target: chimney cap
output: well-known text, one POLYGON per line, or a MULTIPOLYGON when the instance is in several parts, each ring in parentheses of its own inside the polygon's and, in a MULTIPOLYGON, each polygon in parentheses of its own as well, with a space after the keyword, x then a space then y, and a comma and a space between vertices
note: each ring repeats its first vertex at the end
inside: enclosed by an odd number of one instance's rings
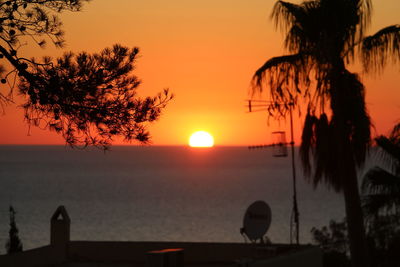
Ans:
POLYGON ((62 204, 61 206, 59 206, 52 216, 51 219, 51 221, 63 221, 70 222, 70 218, 66 209, 62 204))

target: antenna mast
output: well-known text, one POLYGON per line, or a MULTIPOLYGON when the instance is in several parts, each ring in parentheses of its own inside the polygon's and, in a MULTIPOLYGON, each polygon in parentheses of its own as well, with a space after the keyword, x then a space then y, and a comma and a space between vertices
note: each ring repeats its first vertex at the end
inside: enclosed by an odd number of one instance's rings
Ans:
MULTIPOLYGON (((294 104, 292 101, 289 105, 290 126, 291 138, 290 143, 281 144, 273 144, 253 146, 249 146, 249 149, 257 148, 261 148, 272 147, 278 145, 285 145, 290 144, 291 148, 292 171, 293 183, 293 205, 292 212, 290 220, 290 243, 293 244, 293 238, 295 238, 297 246, 299 243, 299 215, 297 199, 296 171, 295 160, 295 150, 294 146, 295 144, 294 140, 293 123, 293 117, 292 113, 294 104)), ((276 103, 272 103, 268 101, 258 100, 248 100, 248 106, 249 112, 261 111, 268 110, 271 105, 276 105, 276 103), (262 108, 257 110, 253 110, 254 107, 262 108), (252 102, 257 102, 257 104, 252 104, 252 102)))

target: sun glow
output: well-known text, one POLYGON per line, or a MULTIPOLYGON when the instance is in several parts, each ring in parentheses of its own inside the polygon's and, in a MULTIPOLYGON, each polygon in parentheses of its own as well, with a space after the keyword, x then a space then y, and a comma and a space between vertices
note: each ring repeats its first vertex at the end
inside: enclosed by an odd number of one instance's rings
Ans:
POLYGON ((194 147, 213 147, 214 145, 214 139, 210 133, 203 131, 197 131, 190 136, 189 141, 189 146, 194 147))

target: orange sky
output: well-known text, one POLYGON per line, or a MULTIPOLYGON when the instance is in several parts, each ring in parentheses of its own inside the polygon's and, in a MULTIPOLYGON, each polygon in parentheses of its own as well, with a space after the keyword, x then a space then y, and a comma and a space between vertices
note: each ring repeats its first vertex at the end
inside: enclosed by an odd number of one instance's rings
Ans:
MULTIPOLYGON (((161 119, 150 126, 153 145, 177 145, 186 144, 191 133, 197 130, 209 131, 214 137, 216 145, 244 145, 268 143, 272 132, 278 130, 287 130, 288 123, 283 121, 279 124, 272 121, 268 126, 265 113, 246 113, 245 101, 248 97, 250 79, 255 70, 269 58, 284 54, 282 34, 275 30, 269 18, 275 0, 167 0, 149 0, 143 1, 121 0, 93 0, 79 13, 64 13, 61 17, 64 23, 67 45, 64 50, 56 49, 49 44, 45 50, 35 47, 25 47, 20 51, 26 57, 46 55, 59 56, 66 50, 96 52, 117 42, 130 47, 137 46, 141 48, 141 56, 138 61, 136 75, 144 82, 139 88, 140 95, 153 95, 167 86, 177 96, 165 110, 161 119)), ((373 134, 386 134, 400 117, 400 66, 395 66, 386 69, 383 75, 374 78, 368 77, 363 78, 367 88, 367 103, 375 128, 373 134)), ((64 144, 64 140, 54 133, 33 127, 29 137, 27 127, 23 121, 22 110, 11 104, 6 110, 6 114, 0 117, 0 144, 64 144)), ((399 23, 400 0, 379 1, 374 0, 374 14, 371 33, 384 26, 399 23)), ((295 115, 295 135, 298 142, 303 119, 295 115)))

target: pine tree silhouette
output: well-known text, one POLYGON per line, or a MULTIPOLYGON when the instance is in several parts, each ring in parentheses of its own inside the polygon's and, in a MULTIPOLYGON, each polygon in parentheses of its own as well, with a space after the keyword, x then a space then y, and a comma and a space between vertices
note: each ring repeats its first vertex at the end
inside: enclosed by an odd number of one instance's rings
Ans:
POLYGON ((8 254, 14 253, 22 251, 23 247, 22 243, 18 235, 18 229, 15 222, 15 213, 16 213, 13 207, 11 205, 9 209, 10 223, 9 238, 6 244, 6 249, 8 254))

